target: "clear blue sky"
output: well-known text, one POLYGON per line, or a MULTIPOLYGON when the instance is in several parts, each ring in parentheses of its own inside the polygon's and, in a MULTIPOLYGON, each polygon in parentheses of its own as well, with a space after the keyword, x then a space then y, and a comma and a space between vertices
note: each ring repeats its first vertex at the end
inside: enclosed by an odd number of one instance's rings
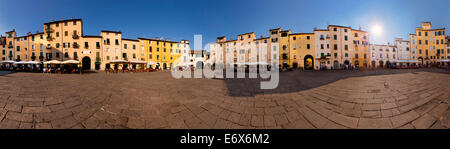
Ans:
POLYGON ((329 24, 350 26, 370 31, 373 25, 378 24, 383 27, 383 34, 378 37, 372 37, 372 43, 383 43, 392 42, 394 37, 402 37, 406 39, 408 34, 414 32, 414 28, 420 26, 421 21, 431 21, 434 28, 450 27, 450 0, 444 0, 305 0, 160 0, 156 1, 146 0, 31 0, 0 0, 0 31, 4 36, 4 32, 15 28, 19 35, 24 35, 28 32, 43 31, 43 23, 63 18, 82 18, 84 22, 84 35, 99 35, 100 30, 122 30, 124 38, 151 37, 166 37, 178 41, 182 39, 193 41, 193 34, 203 34, 203 43, 214 42, 216 37, 225 36, 234 38, 241 33, 254 32, 258 35, 268 36, 268 29, 281 27, 285 29, 289 29, 293 32, 312 32, 314 27, 325 28, 329 24))

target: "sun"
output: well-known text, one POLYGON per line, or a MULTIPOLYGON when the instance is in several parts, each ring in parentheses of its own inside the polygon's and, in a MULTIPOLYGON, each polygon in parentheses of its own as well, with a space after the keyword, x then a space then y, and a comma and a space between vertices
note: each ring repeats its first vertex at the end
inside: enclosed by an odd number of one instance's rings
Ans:
POLYGON ((372 27, 372 31, 371 32, 376 35, 381 35, 382 33, 382 27, 379 25, 377 24, 372 27))

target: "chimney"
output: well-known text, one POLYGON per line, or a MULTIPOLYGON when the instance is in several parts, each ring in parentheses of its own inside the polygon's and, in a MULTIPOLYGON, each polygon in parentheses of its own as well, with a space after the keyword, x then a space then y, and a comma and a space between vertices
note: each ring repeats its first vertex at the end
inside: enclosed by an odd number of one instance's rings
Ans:
POLYGON ((260 38, 263 38, 263 35, 260 35, 260 38))

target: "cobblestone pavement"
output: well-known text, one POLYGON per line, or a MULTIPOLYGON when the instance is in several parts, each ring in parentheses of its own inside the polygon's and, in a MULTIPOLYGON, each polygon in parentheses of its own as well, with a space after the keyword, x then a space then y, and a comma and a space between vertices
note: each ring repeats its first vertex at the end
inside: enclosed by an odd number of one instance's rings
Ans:
POLYGON ((221 128, 225 129, 254 128, 299 128, 303 129, 316 128, 322 129, 329 128, 432 128, 445 129, 450 128, 450 74, 418 70, 391 70, 396 73, 374 71, 360 72, 343 71, 311 72, 289 72, 281 73, 280 87, 273 91, 263 91, 251 88, 245 80, 240 83, 228 80, 208 79, 173 79, 168 72, 139 73, 131 74, 112 74, 98 73, 81 75, 75 74, 62 75, 56 74, 16 73, 8 74, 0 72, 0 128, 34 128, 39 129, 52 128, 57 129, 76 128, 190 128, 221 128))

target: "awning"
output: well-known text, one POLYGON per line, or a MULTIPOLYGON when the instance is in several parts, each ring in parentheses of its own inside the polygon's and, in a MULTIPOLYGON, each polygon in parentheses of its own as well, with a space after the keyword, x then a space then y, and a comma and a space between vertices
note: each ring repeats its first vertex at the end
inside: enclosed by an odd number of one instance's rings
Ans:
POLYGON ((62 64, 79 64, 80 62, 76 60, 68 60, 61 63, 62 64))
POLYGON ((26 61, 21 61, 17 62, 14 62, 15 65, 20 64, 26 64, 26 61))
POLYGON ((446 59, 448 60, 440 60, 436 62, 450 62, 450 60, 446 59))
POLYGON ((146 64, 148 62, 142 61, 130 61, 130 63, 135 64, 146 64))
POLYGON ((7 64, 12 64, 16 62, 11 60, 7 60, 5 61, 0 61, 0 63, 7 64))
POLYGON ((417 63, 420 61, 414 60, 394 60, 389 63, 417 63))
POLYGON ((28 61, 27 64, 36 64, 36 65, 41 63, 42 62, 34 61, 28 61))
POLYGON ((131 63, 129 61, 121 60, 113 60, 108 63, 113 64, 124 64, 131 63))
POLYGON ((53 60, 49 61, 43 63, 45 64, 62 64, 62 62, 57 60, 53 60))

